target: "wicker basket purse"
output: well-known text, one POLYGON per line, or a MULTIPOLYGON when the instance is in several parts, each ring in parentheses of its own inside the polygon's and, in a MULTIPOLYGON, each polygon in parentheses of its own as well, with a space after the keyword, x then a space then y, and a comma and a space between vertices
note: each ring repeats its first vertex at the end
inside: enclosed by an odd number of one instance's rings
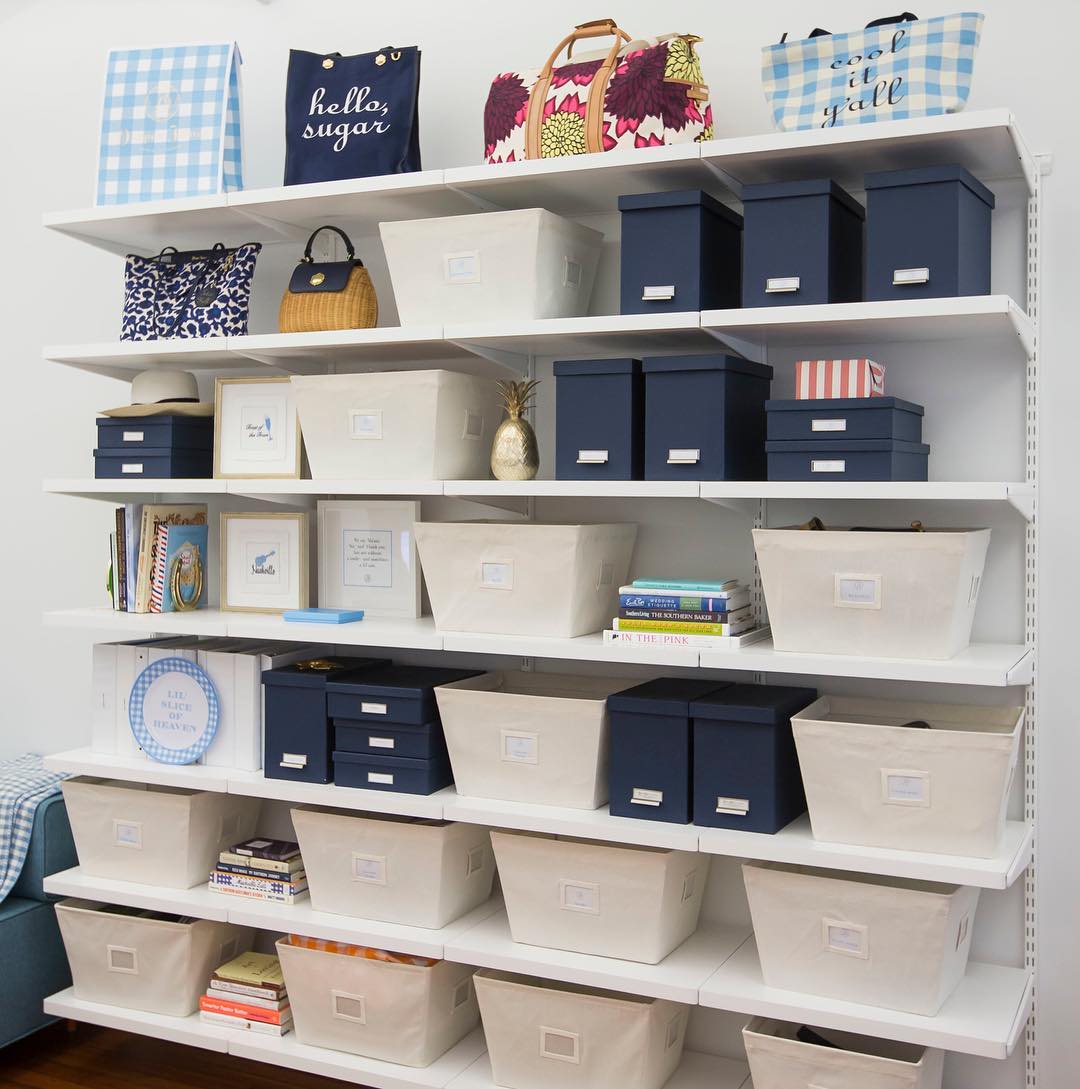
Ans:
POLYGON ((322 226, 312 233, 306 245, 303 257, 294 270, 279 309, 279 328, 282 333, 369 328, 376 326, 378 315, 377 297, 368 271, 354 253, 354 247, 345 232, 334 226, 322 226), (324 230, 334 231, 341 237, 347 249, 347 260, 315 263, 311 254, 314 239, 324 230))

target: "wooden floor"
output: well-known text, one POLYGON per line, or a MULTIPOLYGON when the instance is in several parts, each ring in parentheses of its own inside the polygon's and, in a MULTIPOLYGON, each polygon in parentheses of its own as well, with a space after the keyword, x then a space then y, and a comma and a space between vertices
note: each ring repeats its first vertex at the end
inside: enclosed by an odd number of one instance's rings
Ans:
POLYGON ((82 1024, 70 1032, 65 1024, 56 1024, 0 1052, 0 1088, 5 1089, 269 1089, 326 1089, 343 1086, 342 1082, 155 1039, 82 1024))

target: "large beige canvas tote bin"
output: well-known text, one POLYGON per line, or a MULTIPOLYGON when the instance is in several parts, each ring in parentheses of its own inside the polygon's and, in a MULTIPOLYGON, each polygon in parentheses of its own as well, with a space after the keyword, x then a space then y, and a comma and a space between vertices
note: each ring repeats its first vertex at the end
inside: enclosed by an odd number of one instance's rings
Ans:
POLYGON ((475 980, 494 1083, 512 1089, 661 1089, 680 1064, 690 1008, 684 1004, 484 969, 476 973, 475 980))
POLYGON ((491 443, 501 417, 494 382, 444 370, 395 372, 291 377, 312 479, 380 479, 413 480, 471 479, 488 477, 491 443))
POLYGON ((743 863, 743 871, 764 982, 768 986, 934 1017, 965 974, 980 890, 956 885, 832 872, 767 863, 743 863))
POLYGON ((252 930, 210 920, 170 921, 115 913, 122 910, 95 902, 67 899, 56 905, 57 919, 71 969, 75 993, 79 999, 183 1018, 193 1014, 213 972, 222 964, 251 947, 252 930))
POLYGON ((743 1037, 754 1089, 941 1089, 944 1053, 940 1050, 902 1042, 877 1039, 834 1030, 820 1030, 820 1034, 832 1047, 800 1041, 796 1037, 798 1025, 757 1017, 743 1029, 743 1037))
POLYGON ((447 523, 423 522, 415 525, 417 545, 437 628, 449 631, 569 638, 599 631, 609 624, 618 604, 618 588, 627 579, 637 531, 635 524, 565 525, 477 522, 447 523))
POLYGON ((502 672, 486 674, 441 686, 435 689, 458 794, 592 810, 607 802, 609 733, 606 697, 627 687, 628 680, 531 672, 502 672))
POLYGON ((535 208, 379 224, 401 324, 453 324, 480 321, 510 322, 535 319, 582 316, 587 313, 604 234, 540 208, 535 208))
POLYGON ((220 851, 255 834, 261 800, 226 793, 139 784, 87 777, 65 780, 62 787, 81 869, 89 875, 156 886, 183 889, 206 883, 220 851))
POLYGON ((473 968, 443 960, 429 966, 388 962, 292 945, 282 938, 276 947, 291 1005, 297 1039, 303 1043, 414 1067, 428 1066, 479 1024, 479 1012, 472 980, 473 968))
POLYGON ((478 906, 490 896, 495 869, 488 828, 469 824, 376 815, 359 816, 315 809, 294 809, 291 817, 306 869, 312 907, 318 911, 438 930, 478 906))
POLYGON ((990 534, 989 530, 928 530, 924 532, 872 531, 809 531, 791 528, 752 530, 776 650, 782 651, 947 660, 968 646, 990 534))
POLYGON ((491 836, 504 895, 512 937, 515 942, 646 963, 659 963, 697 929, 710 858, 703 854, 648 847, 616 845, 544 835, 492 831, 491 836))
POLYGON ((986 858, 996 855, 1004 832, 1008 797, 1018 760, 1024 708, 925 703, 825 696, 791 718, 814 837, 824 841, 986 858), (930 729, 904 726, 912 722, 926 722, 930 729))

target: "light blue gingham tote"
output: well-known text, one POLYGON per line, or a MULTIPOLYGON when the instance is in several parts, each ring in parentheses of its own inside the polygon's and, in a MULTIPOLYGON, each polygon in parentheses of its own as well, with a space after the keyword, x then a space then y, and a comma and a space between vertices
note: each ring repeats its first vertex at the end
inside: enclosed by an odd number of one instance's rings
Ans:
POLYGON ((985 16, 971 12, 918 20, 905 13, 904 19, 847 33, 821 33, 810 38, 764 47, 762 58, 763 85, 777 128, 786 131, 833 127, 956 112, 964 107, 970 92, 975 57, 985 16))
POLYGON ((108 54, 95 204, 107 205, 213 194, 243 188, 242 171, 240 53, 235 43, 210 43, 113 50, 108 54))

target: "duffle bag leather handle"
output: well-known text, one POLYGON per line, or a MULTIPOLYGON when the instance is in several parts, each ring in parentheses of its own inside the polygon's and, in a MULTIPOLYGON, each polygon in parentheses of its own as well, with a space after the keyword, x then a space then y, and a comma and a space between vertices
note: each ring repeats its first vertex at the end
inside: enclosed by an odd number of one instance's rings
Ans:
POLYGON ((322 225, 312 233, 307 242, 302 260, 303 263, 312 263, 312 248, 316 238, 323 231, 331 231, 337 234, 343 242, 347 251, 347 260, 355 262, 355 252, 350 237, 341 229, 332 225, 322 225))

